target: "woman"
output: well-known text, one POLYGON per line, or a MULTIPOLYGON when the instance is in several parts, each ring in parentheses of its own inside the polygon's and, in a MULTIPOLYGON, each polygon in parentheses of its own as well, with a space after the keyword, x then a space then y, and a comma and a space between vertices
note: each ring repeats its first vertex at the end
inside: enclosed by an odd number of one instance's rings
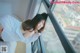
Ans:
POLYGON ((0 41, 3 41, 1 37, 1 34, 3 30, 2 26, 0 24, 0 41))
POLYGON ((13 17, 9 16, 4 17, 1 19, 0 20, 3 27, 4 28, 2 33, 1 36, 4 41, 19 41, 28 42, 32 42, 38 39, 39 35, 39 32, 40 34, 43 30, 44 29, 47 17, 47 14, 45 13, 41 13, 43 14, 38 14, 31 20, 27 20, 23 22, 18 21, 18 20, 13 17))

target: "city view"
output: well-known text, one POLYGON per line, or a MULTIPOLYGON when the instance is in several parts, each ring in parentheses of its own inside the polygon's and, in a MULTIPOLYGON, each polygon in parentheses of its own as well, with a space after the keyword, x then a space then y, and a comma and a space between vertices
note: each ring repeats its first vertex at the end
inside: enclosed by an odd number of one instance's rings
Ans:
POLYGON ((79 13, 80 9, 80 4, 63 4, 65 5, 61 4, 57 4, 54 9, 53 12, 53 13, 55 16, 57 20, 60 24, 60 25, 62 28, 66 36, 71 43, 73 47, 74 47, 77 52, 78 53, 80 52, 79 49, 80 51, 80 11, 79 13))

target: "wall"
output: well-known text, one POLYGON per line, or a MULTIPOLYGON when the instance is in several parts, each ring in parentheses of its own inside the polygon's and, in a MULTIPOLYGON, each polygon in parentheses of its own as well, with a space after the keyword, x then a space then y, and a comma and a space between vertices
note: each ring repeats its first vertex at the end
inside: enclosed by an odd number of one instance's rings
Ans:
POLYGON ((18 16, 18 17, 22 19, 20 20, 24 20, 28 18, 26 18, 27 15, 29 6, 30 0, 13 0, 12 2, 11 0, 12 6, 12 10, 14 15, 18 16))
POLYGON ((22 19, 20 20, 25 20, 27 15, 29 6, 30 0, 13 0, 12 3, 12 10, 13 14, 20 18, 22 19))
MULTIPOLYGON (((22 19, 21 20, 25 20, 25 19, 28 19, 26 18, 28 16, 28 11, 29 11, 30 3, 32 0, 0 0, 0 3, 1 5, 0 5, 0 12, 4 13, 7 12, 9 15, 11 13, 16 16, 22 19), (6 3, 9 4, 8 6, 7 5, 5 5, 6 7, 4 7, 4 5, 6 3), (9 7, 9 5, 11 5, 11 8, 9 7), (3 9, 1 9, 3 7, 3 9), (1 3, 2 3, 2 4, 1 3), (10 11, 11 10, 11 11, 10 11)), ((1 14, 0 15, 1 15, 1 14)))

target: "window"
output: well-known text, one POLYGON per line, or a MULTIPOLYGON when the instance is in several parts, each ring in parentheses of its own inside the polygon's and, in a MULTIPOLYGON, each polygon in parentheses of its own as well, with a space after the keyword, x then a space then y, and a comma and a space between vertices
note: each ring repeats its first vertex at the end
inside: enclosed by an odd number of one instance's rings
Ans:
MULTIPOLYGON (((64 49, 58 37, 53 25, 52 24, 49 17, 48 17, 44 31, 42 34, 41 38, 43 42, 45 50, 46 53, 65 53, 64 49)), ((47 13, 46 9, 43 3, 42 2, 39 10, 39 13, 43 13, 43 12, 47 13)))
MULTIPOLYGON (((74 3, 70 4, 56 4, 55 7, 53 5, 54 8, 51 9, 53 14, 60 25, 63 30, 63 31, 65 34, 67 38, 70 42, 73 47, 77 53, 80 53, 80 4, 75 4, 77 3, 73 4, 74 3)), ((75 0, 74 0, 75 2, 77 1, 75 0)), ((78 0, 77 0, 78 2, 80 1, 78 0)))

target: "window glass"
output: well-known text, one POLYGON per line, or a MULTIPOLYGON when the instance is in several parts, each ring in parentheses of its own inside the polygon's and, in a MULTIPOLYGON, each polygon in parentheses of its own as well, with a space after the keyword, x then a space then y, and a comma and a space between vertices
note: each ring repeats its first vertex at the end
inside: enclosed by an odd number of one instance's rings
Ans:
MULTIPOLYGON (((56 4, 55 7, 53 5, 52 9, 51 9, 53 14, 60 25, 64 32, 68 40, 69 40, 73 47, 76 51, 78 53, 80 53, 80 4, 78 3, 76 3, 72 4, 74 3, 69 4, 65 3, 67 4, 63 3, 65 4, 56 4), (53 9, 53 7, 54 7, 54 8, 53 9)), ((80 0, 74 0, 75 2, 79 2, 80 0)))
MULTIPOLYGON (((65 53, 64 49, 61 43, 55 30, 53 26, 49 17, 48 18, 46 22, 46 25, 41 37, 42 37, 42 38, 46 52, 47 53, 65 53)), ((43 13, 43 12, 47 13, 46 9, 43 3, 42 3, 40 8, 39 13, 43 13)))

